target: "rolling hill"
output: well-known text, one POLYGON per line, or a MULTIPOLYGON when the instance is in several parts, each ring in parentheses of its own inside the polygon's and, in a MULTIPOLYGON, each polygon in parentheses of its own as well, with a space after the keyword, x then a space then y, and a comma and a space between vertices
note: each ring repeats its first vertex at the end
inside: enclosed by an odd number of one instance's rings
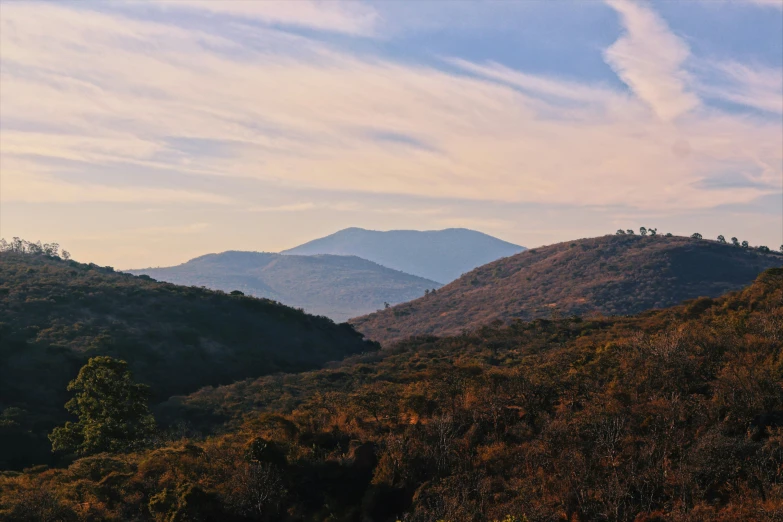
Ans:
POLYGON ((443 283, 448 283, 466 272, 492 261, 521 252, 524 248, 476 231, 458 228, 435 231, 396 230, 388 231, 374 231, 357 228, 349 228, 282 252, 283 254, 302 255, 330 254, 337 255, 354 255, 400 271, 443 283))
POLYGON ((199 286, 226 291, 238 290, 250 295, 277 300, 287 305, 302 308, 309 313, 326 316, 341 322, 353 317, 383 308, 385 303, 401 303, 423 295, 425 291, 441 287, 439 283, 394 270, 354 256, 320 255, 306 256, 251 252, 230 251, 221 253, 204 255, 174 267, 131 270, 127 272, 137 275, 147 275, 157 280, 191 286, 199 286))
POLYGON ((351 354, 375 350, 377 345, 367 342, 347 324, 337 325, 327 318, 312 316, 273 301, 157 282, 96 266, 37 255, 0 252, 0 434, 6 434, 5 417, 12 416, 20 430, 14 444, 0 444, 0 468, 49 459, 50 445, 44 434, 65 416, 64 404, 70 398, 66 386, 90 356, 107 355, 126 360, 136 379, 151 386, 153 402, 211 385, 230 383, 240 379, 283 371, 294 372, 318 367, 351 354))
POLYGON ((455 337, 418 337, 373 353, 356 355, 323 369, 291 375, 274 375, 212 388, 166 402, 169 414, 196 414, 210 435, 173 439, 134 452, 86 456, 55 470, 32 469, 20 474, 0 474, 0 520, 275 520, 293 522, 308 520, 371 521, 549 522, 553 521, 692 522, 776 521, 783 510, 783 391, 780 384, 780 344, 783 339, 783 269, 771 269, 742 291, 629 317, 543 319, 481 328, 455 337))
POLYGON ((775 253, 764 253, 709 241, 681 237, 643 236, 605 236, 562 243, 530 250, 477 268, 431 295, 353 320, 352 324, 369 338, 385 343, 416 335, 452 335, 497 320, 506 322, 516 319, 528 320, 543 317, 593 314, 624 315, 669 306, 700 296, 715 297, 747 285, 763 270, 783 265, 783 256, 775 253))

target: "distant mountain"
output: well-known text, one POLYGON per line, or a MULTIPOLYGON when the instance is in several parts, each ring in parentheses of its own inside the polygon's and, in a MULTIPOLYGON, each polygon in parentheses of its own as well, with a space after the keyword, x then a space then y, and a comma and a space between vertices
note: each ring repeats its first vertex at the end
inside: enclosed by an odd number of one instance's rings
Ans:
POLYGON ((357 228, 349 228, 282 252, 283 254, 310 255, 320 254, 353 255, 378 263, 384 266, 443 283, 448 283, 466 272, 492 261, 519 253, 525 248, 473 230, 455 228, 436 231, 395 230, 389 231, 374 231, 357 228))
POLYGON ((192 392, 204 386, 231 383, 240 379, 279 372, 293 372, 321 367, 325 362, 376 349, 348 325, 336 325, 328 319, 312 316, 272 301, 156 282, 105 268, 36 255, 0 252, 0 442, 0 469, 18 467, 46 461, 51 457, 51 445, 45 435, 52 426, 69 418, 63 406, 72 395, 65 388, 91 356, 108 355, 126 360, 136 379, 151 386, 153 402, 163 400, 172 395, 192 392), (14 422, 3 424, 10 414, 14 422))
POLYGON ((385 343, 420 334, 451 335, 497 320, 529 319, 594 313, 623 315, 674 305, 686 300, 703 296, 715 297, 750 284, 764 269, 783 266, 783 255, 741 248, 715 242, 681 237, 605 236, 567 242, 534 249, 482 266, 426 297, 352 320, 355 327, 371 339, 385 343))
POLYGON ((393 304, 421 297, 428 290, 441 287, 439 283, 391 269, 355 256, 318 255, 306 256, 251 252, 229 251, 221 253, 204 255, 177 266, 165 268, 152 268, 127 271, 136 275, 147 275, 155 279, 188 286, 202 286, 213 289, 228 291, 238 290, 250 295, 277 300, 287 305, 302 308, 309 313, 327 316, 338 322, 382 308, 386 302, 393 304))

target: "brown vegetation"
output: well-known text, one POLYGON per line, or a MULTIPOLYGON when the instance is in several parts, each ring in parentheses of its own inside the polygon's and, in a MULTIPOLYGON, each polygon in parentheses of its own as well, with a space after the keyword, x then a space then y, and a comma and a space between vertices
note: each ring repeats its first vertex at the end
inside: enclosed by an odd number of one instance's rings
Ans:
POLYGON ((717 299, 701 298, 674 308, 627 317, 517 321, 508 326, 490 325, 453 338, 415 338, 372 354, 354 356, 330 368, 293 375, 277 375, 215 388, 171 400, 156 413, 162 422, 191 422, 187 436, 130 454, 96 454, 59 469, 33 469, 0 477, 0 516, 16 520, 112 520, 467 521, 690 521, 779 520, 783 514, 783 269, 766 271, 746 290, 717 299), (209 436, 195 436, 194 428, 209 436))
POLYGON ((783 265, 783 255, 746 249, 716 242, 679 237, 615 235, 567 242, 534 249, 484 265, 425 297, 349 321, 370 339, 385 343, 416 335, 455 335, 498 319, 504 322, 589 314, 624 315, 675 305, 685 300, 702 296, 716 297, 749 284, 762 270, 783 265))

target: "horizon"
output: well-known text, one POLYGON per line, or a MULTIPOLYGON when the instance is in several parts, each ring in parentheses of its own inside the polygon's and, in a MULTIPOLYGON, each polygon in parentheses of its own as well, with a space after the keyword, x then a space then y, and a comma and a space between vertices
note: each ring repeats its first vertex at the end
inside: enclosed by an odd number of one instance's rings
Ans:
POLYGON ((211 2, 184 0, 176 2, 0 2, 0 237, 59 242, 79 261, 132 268, 175 265, 204 254, 230 250, 279 252, 351 227, 380 231, 466 228, 529 248, 649 226, 683 237, 699 231, 707 240, 722 235, 777 249, 783 241, 783 0, 667 2, 655 1, 451 3, 328 2, 211 2))

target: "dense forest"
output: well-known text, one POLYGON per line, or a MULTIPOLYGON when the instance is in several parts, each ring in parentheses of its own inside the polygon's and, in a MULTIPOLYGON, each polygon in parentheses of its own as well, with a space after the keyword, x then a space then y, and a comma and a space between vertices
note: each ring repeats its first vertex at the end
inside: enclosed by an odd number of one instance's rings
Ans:
POLYGON ((90 357, 106 355, 127 361, 137 380, 150 386, 153 404, 174 395, 192 392, 204 386, 231 383, 239 379, 279 372, 292 372, 316 368, 347 355, 375 350, 377 345, 365 341, 349 325, 337 325, 327 318, 312 316, 273 301, 191 287, 178 286, 115 272, 111 267, 101 267, 58 258, 55 251, 35 248, 0 251, 0 469, 20 469, 24 466, 54 462, 46 435, 60 421, 70 418, 62 407, 69 397, 66 386, 90 357))
POLYGON ((112 520, 467 521, 689 521, 780 520, 783 515, 783 269, 769 269, 744 290, 716 298, 702 297, 672 308, 645 312, 632 317, 580 316, 492 324, 452 337, 417 337, 313 371, 272 375, 175 397, 153 410, 160 426, 184 426, 182 434, 145 440, 146 447, 117 452, 62 456, 62 465, 52 470, 42 466, 0 476, 0 516, 12 520, 112 520))
POLYGON ((721 235, 717 241, 703 240, 700 234, 684 237, 650 233, 643 227, 644 235, 627 233, 570 241, 529 250, 479 267, 451 283, 424 297, 351 320, 352 324, 369 338, 385 344, 414 335, 453 335, 500 320, 506 323, 518 319, 526 320, 589 314, 624 315, 675 305, 685 300, 703 296, 716 297, 748 285, 765 269, 783 265, 783 254, 763 248, 745 248, 733 237, 736 246, 725 241, 721 235))

